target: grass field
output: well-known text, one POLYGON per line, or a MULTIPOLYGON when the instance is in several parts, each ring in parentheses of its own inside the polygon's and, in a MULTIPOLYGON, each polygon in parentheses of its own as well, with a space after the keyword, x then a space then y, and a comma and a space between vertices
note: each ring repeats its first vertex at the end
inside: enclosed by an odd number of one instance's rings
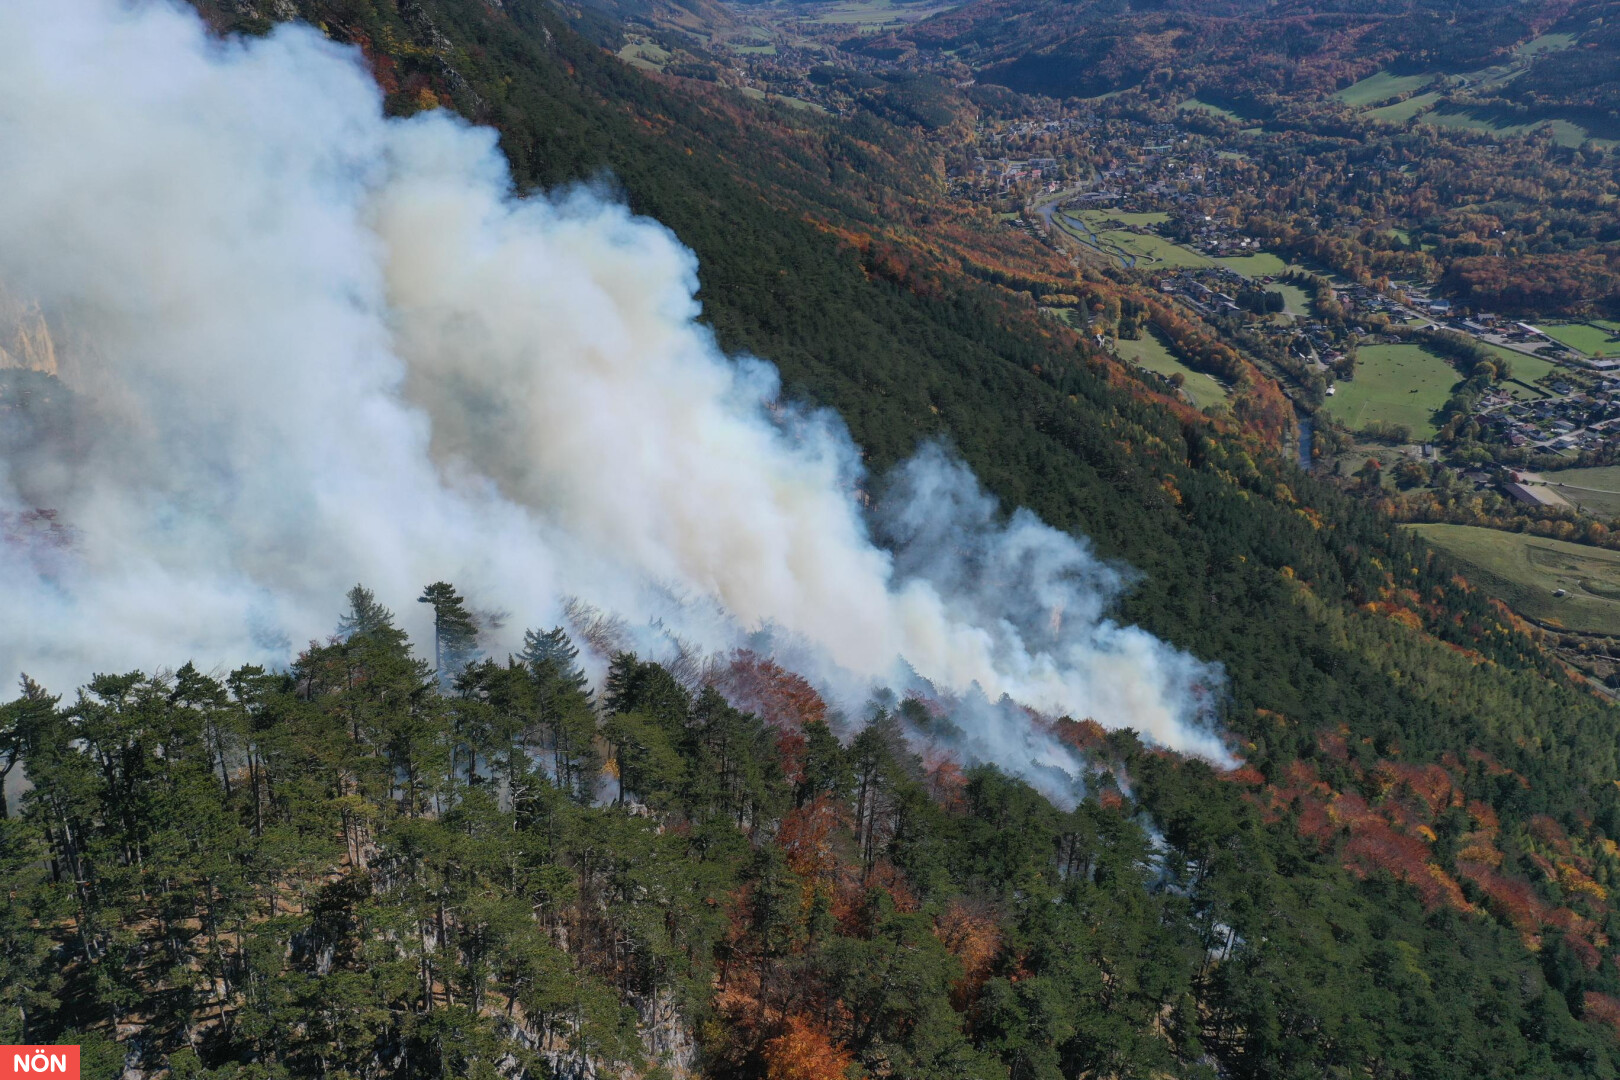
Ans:
POLYGON ((1162 375, 1182 374, 1185 380, 1183 388, 1200 408, 1225 400, 1229 393, 1228 389, 1210 375, 1194 371, 1179 361, 1158 337, 1149 332, 1138 340, 1118 340, 1117 352, 1120 357, 1133 361, 1142 367, 1162 375))
POLYGON ((1214 259, 1156 235, 1147 235, 1124 232, 1110 232, 1102 235, 1122 248, 1138 256, 1137 266, 1174 267, 1208 267, 1216 264, 1214 259))
MULTIPOLYGON (((1245 256, 1217 259, 1154 234, 1144 234, 1104 227, 1111 221, 1141 227, 1150 227, 1169 220, 1169 214, 1161 212, 1134 212, 1111 210, 1082 210, 1058 215, 1084 224, 1104 249, 1113 248, 1135 257, 1137 267, 1202 268, 1224 266, 1247 276, 1277 275, 1290 268, 1280 257, 1261 251, 1245 256)), ((1093 242, 1082 230, 1071 227, 1066 230, 1087 243, 1093 242)))
POLYGON ((1110 220, 1136 226, 1152 226, 1168 222, 1171 216, 1165 212, 1136 212, 1111 210, 1109 211, 1081 211, 1082 215, 1093 228, 1097 228, 1099 223, 1110 220))
MULTIPOLYGON (((1522 135, 1543 127, 1550 128, 1555 145, 1567 147, 1578 147, 1588 140, 1588 133, 1583 127, 1563 119, 1547 121, 1538 120, 1519 124, 1502 124, 1464 109, 1453 112, 1436 110, 1428 113, 1422 117, 1423 122, 1441 127, 1488 132, 1498 135, 1522 135)), ((1608 140, 1596 140, 1601 144, 1608 140)))
POLYGON ((1603 466, 1555 471, 1541 474, 1544 481, 1550 486, 1554 486, 1565 499, 1592 513, 1611 518, 1620 517, 1620 466, 1603 466))
POLYGON ((925 3, 897 3, 892 0, 840 0, 817 9, 815 21, 826 24, 872 27, 916 21, 944 10, 950 6, 925 3))
POLYGON ((1439 92, 1432 91, 1413 96, 1401 102, 1371 110, 1369 115, 1384 122, 1400 124, 1430 109, 1440 98, 1439 92))
POLYGON ((1586 355, 1620 355, 1620 336, 1606 327, 1589 323, 1568 323, 1564 324, 1540 324, 1539 328, 1552 338, 1586 355))
POLYGON ((1085 210, 1075 214, 1058 215, 1060 222, 1072 236, 1094 246, 1102 244, 1101 250, 1127 264, 1132 258, 1136 267, 1171 267, 1202 268, 1214 265, 1215 261, 1204 255, 1156 235, 1101 228, 1110 221, 1149 225, 1164 219, 1164 215, 1095 210, 1085 210), (1082 228, 1075 221, 1082 223, 1095 235, 1095 244, 1082 228), (1062 217, 1072 219, 1069 223, 1061 222, 1062 217))
POLYGON ((1512 378, 1527 383, 1532 383, 1557 371, 1561 370, 1561 366, 1541 357, 1529 355, 1499 346, 1482 343, 1488 352, 1502 357, 1510 363, 1512 378))
POLYGON ((1180 110, 1193 111, 1199 111, 1215 115, 1233 121, 1240 122, 1246 119, 1228 109, 1193 98, 1185 99, 1176 107, 1180 110))
POLYGON ((1548 33, 1538 37, 1517 47, 1514 51, 1521 56, 1534 56, 1544 52, 1556 51, 1569 48, 1574 45, 1576 39, 1575 35, 1566 33, 1548 33))
POLYGON ((1132 86, 1111 91, 1091 97, 1085 98, 1081 98, 1082 101, 1097 102, 1108 100, 1121 95, 1129 93, 1140 89, 1140 83, 1132 86))
POLYGON ((616 53, 621 60, 633 66, 662 73, 664 64, 670 59, 672 54, 652 42, 628 43, 616 53))
POLYGON ((1387 71, 1380 71, 1338 91, 1333 97, 1351 106, 1364 107, 1422 88, 1436 77, 1431 73, 1403 76, 1395 75, 1387 71))
POLYGON ((1436 433, 1431 414, 1447 401, 1452 387, 1459 381, 1459 373, 1443 359, 1415 344, 1365 346, 1359 350, 1354 379, 1339 382, 1334 396, 1323 407, 1353 430, 1359 430, 1376 421, 1408 426, 1416 439, 1430 438, 1436 433))
POLYGON ((1406 525, 1468 566, 1463 570, 1471 582, 1525 615, 1570 629, 1609 634, 1620 633, 1620 552, 1536 537, 1469 526, 1442 524, 1406 525), (1562 597, 1553 594, 1563 589, 1562 597))
POLYGON ((1532 356, 1489 343, 1481 343, 1484 348, 1494 356, 1501 356, 1510 366, 1510 380, 1503 386, 1509 394, 1518 400, 1536 400, 1551 397, 1551 392, 1532 388, 1538 380, 1560 370, 1560 366, 1540 357, 1532 356))
POLYGON ((1284 260, 1277 256, 1268 252, 1257 252, 1250 255, 1231 257, 1225 257, 1214 260, 1215 265, 1225 266, 1238 273, 1252 277, 1282 274, 1288 267, 1284 260))
POLYGON ((1268 288, 1282 293, 1285 299, 1285 313, 1295 316, 1306 317, 1311 313, 1311 300, 1309 294, 1299 286, 1285 283, 1276 283, 1268 288))

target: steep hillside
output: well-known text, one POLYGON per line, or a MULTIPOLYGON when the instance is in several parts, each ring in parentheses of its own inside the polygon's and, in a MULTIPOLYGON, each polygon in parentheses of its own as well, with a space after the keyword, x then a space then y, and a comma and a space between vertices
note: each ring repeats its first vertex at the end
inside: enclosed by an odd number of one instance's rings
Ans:
POLYGON ((1091 96, 1141 86, 1193 86, 1236 98, 1333 90, 1348 73, 1390 62, 1414 70, 1468 71, 1486 67, 1557 19, 1565 5, 1529 5, 1486 0, 1468 4, 1384 3, 1175 4, 1044 3, 1039 0, 979 0, 920 24, 909 35, 921 45, 947 47, 982 72, 981 78, 1025 92, 1060 96, 1091 96))
MULTIPOLYGON (((924 130, 867 115, 841 120, 765 106, 621 65, 539 0, 277 0, 259 5, 199 0, 216 30, 259 33, 292 11, 365 52, 395 114, 447 106, 496 127, 519 184, 603 183, 697 252, 705 319, 726 349, 769 358, 794 396, 839 410, 875 478, 929 437, 946 437, 1007 507, 1026 506, 1140 574, 1116 615, 1224 668, 1218 716, 1243 767, 1223 772, 1074 716, 1049 726, 1096 767, 1086 800, 1065 811, 991 768, 960 769, 927 699, 877 702, 871 717, 833 717, 804 680, 741 655, 724 670, 672 672, 619 653, 592 707, 563 634, 535 639, 522 664, 474 664, 454 687, 439 687, 368 593, 353 593, 340 639, 310 647, 288 672, 99 676, 75 702, 33 686, 3 713, 6 761, 22 756, 34 789, 0 826, 7 907, 0 1030, 10 1041, 78 1039, 94 1050, 96 1075, 116 1075, 117 1037, 141 1067, 191 1076, 582 1074, 609 1064, 734 1076, 1614 1076, 1620 981, 1608 889, 1620 874, 1620 713, 1555 662, 1531 629, 1472 589, 1415 537, 1295 465, 1289 406, 1248 361, 1171 322, 1138 287, 1000 243, 983 218, 939 206, 943 166, 924 130), (1037 298, 1061 287, 1189 336, 1238 377, 1237 407, 1224 419, 1196 412, 1037 312, 1037 298)), ((1304 11, 1286 25, 1369 42, 1382 25, 1304 11)), ((1487 53, 1536 29, 1490 13, 1466 47, 1487 53)), ((5 381, 0 424, 28 422, 5 381)))

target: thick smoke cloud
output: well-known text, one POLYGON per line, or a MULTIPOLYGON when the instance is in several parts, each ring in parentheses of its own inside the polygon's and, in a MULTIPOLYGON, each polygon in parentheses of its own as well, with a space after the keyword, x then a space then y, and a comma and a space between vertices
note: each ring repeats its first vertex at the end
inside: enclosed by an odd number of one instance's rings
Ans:
POLYGON ((96 0, 9 0, 0 6, 0 286, 40 308, 57 331, 56 360, 82 406, 71 454, 0 460, 0 511, 11 524, 0 548, 0 669, 71 686, 95 669, 285 661, 299 643, 326 635, 344 589, 362 579, 410 620, 423 582, 452 579, 479 605, 513 612, 513 630, 558 619, 559 597, 575 595, 637 627, 658 624, 709 650, 768 639, 840 694, 923 678, 942 696, 978 703, 962 712, 982 756, 1025 774, 1067 760, 1046 736, 998 728, 1028 722, 1006 701, 1135 729, 1173 748, 1224 758, 1221 744, 1200 721, 1213 671, 1104 613, 1127 579, 1023 510, 1004 523, 969 472, 933 447, 889 479, 875 527, 857 502, 858 457, 836 416, 781 406, 770 365, 724 357, 698 321, 696 260, 667 230, 585 190, 518 200, 492 134, 439 112, 389 121, 357 56, 295 26, 256 42, 213 42, 192 14, 176 6, 96 0), (47 505, 72 534, 17 523, 47 505))

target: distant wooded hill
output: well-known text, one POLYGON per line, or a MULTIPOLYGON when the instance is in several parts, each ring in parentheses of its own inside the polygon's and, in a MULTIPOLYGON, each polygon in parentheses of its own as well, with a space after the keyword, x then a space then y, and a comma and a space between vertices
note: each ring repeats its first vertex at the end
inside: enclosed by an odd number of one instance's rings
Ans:
POLYGON ((1529 74, 1501 92, 1508 99, 1545 108, 1611 99, 1616 55, 1611 24, 1618 7, 1610 0, 1574 4, 1480 0, 1462 4, 1412 0, 1336 3, 1305 0, 1265 3, 1231 0, 1212 4, 1179 0, 1127 3, 1098 0, 976 0, 960 8, 924 21, 905 33, 921 47, 947 48, 980 70, 980 78, 1021 91, 1059 97, 1097 95, 1143 85, 1169 85, 1179 80, 1232 98, 1328 92, 1385 64, 1403 70, 1466 74, 1511 59, 1514 48, 1552 30, 1579 35, 1582 47, 1566 56, 1545 51, 1532 62, 1529 74))

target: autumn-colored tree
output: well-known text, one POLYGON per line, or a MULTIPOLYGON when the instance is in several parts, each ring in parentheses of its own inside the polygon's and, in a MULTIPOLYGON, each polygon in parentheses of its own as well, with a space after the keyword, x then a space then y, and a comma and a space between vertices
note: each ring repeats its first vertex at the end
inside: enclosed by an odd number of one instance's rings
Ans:
POLYGON ((787 1019, 784 1032, 764 1043, 763 1054, 768 1080, 845 1080, 846 1072, 853 1062, 852 1056, 832 1041, 829 1035, 810 1020, 800 1017, 787 1019))

